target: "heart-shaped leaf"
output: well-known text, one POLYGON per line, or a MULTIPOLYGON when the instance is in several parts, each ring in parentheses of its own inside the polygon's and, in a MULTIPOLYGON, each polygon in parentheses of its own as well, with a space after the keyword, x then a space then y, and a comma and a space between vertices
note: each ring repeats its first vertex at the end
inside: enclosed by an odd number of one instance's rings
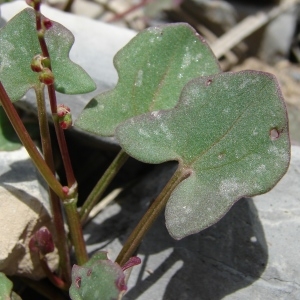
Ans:
POLYGON ((134 116, 147 112, 160 109, 166 109, 174 107, 185 84, 195 77, 220 73, 220 68, 214 55, 204 40, 187 24, 180 23, 145 29, 140 33, 114 56, 114 64, 118 72, 119 78, 117 86, 111 91, 102 94, 91 100, 75 124, 82 129, 103 136, 114 136, 115 129, 120 123, 134 116))
POLYGON ((290 146, 286 111, 283 99, 276 79, 271 74, 253 71, 244 71, 237 73, 225 73, 195 79, 188 83, 183 90, 179 103, 174 109, 149 113, 126 121, 117 128, 117 138, 126 152, 137 159, 149 163, 159 163, 170 160, 178 160, 180 168, 190 169, 191 175, 177 186, 168 201, 165 214, 167 227, 170 233, 174 238, 179 239, 204 229, 218 221, 230 208, 237 200, 244 196, 252 196, 264 193, 271 189, 285 173, 289 164, 290 152, 290 146))
MULTIPOLYGON (((35 25, 35 14, 32 8, 27 8, 10 20, 0 31, 0 78, 8 94, 12 101, 18 100, 25 94, 28 89, 40 84, 38 73, 31 71, 31 62, 34 56, 42 53, 38 40, 35 25)), ((69 94, 77 94, 89 92, 95 90, 95 83, 83 69, 69 59, 69 52, 74 42, 74 38, 71 32, 58 23, 52 22, 54 25, 45 32, 45 37, 51 59, 52 67, 55 78, 55 87, 58 92, 69 94)))

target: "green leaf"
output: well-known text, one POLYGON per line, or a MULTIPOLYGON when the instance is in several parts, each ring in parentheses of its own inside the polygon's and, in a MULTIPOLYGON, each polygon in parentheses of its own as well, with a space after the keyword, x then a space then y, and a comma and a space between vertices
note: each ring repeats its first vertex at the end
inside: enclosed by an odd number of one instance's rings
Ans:
POLYGON ((4 111, 2 107, 0 105, 0 151, 13 151, 19 149, 22 145, 19 140, 13 128, 4 111))
POLYGON ((116 87, 111 91, 102 94, 91 100, 75 124, 82 129, 103 136, 113 136, 117 126, 124 121, 134 116, 147 112, 160 109, 166 109, 174 107, 178 99, 183 86, 190 80, 196 77, 213 74, 220 72, 220 68, 215 57, 205 41, 187 24, 180 23, 157 27, 149 28, 141 32, 114 56, 114 64, 118 72, 119 80, 116 87))
MULTIPOLYGON (((15 131, 2 107, 0 105, 0 151, 13 151, 18 149, 21 148, 22 144, 19 139, 15 131)), ((28 119, 24 120, 23 122, 26 129, 30 135, 32 139, 37 140, 40 138, 39 126, 35 120, 32 120, 28 118, 28 119)))
POLYGON ((3 300, 21 300, 20 296, 16 294, 16 293, 12 291, 13 285, 13 283, 8 279, 4 273, 0 272, 0 299, 3 300))
POLYGON ((121 267, 117 264, 109 260, 105 252, 99 252, 94 255, 89 262, 88 262, 83 266, 74 265, 72 269, 72 284, 69 291, 72 300, 92 300, 96 299, 107 300, 118 299, 119 295, 126 290, 125 276, 121 267))
POLYGON ((124 150, 136 159, 149 163, 159 163, 171 160, 178 160, 180 168, 184 168, 191 171, 191 175, 180 183, 172 194, 167 204, 165 215, 167 228, 174 238, 179 239, 202 230, 217 222, 239 198, 246 196, 250 197, 269 191, 280 179, 285 173, 289 165, 290 153, 290 144, 288 130, 288 124, 285 105, 276 79, 271 74, 253 71, 243 71, 236 73, 224 73, 213 76, 197 78, 188 83, 183 90, 178 104, 174 109, 149 113, 129 120, 118 127, 116 136, 124 150))
MULTIPOLYGON (((27 90, 40 84, 37 73, 31 70, 31 62, 34 56, 42 52, 39 44, 35 27, 35 13, 31 8, 27 8, 10 20, 0 31, 0 78, 8 94, 12 101, 18 100, 25 94, 27 90)), ((71 32, 58 23, 52 22, 53 26, 45 32, 45 37, 51 59, 52 67, 55 78, 55 87, 58 92, 69 94, 75 94, 86 93, 94 90, 95 86, 94 82, 82 68, 69 59, 69 52, 74 42, 74 38, 71 32)))
POLYGON ((0 299, 7 300, 11 299, 10 298, 11 293, 13 285, 11 281, 6 277, 4 273, 0 272, 0 299))

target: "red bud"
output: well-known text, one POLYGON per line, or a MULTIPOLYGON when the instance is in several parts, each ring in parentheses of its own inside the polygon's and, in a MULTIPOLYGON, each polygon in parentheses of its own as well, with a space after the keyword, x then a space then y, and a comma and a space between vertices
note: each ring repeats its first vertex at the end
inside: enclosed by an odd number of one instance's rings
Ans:
POLYGON ((45 255, 49 253, 54 251, 54 244, 51 232, 44 226, 37 231, 35 233, 31 239, 30 238, 29 246, 30 250, 34 252, 39 252, 43 255, 45 255))
POLYGON ((54 76, 52 72, 49 68, 45 68, 40 72, 39 77, 40 82, 41 82, 47 85, 50 85, 54 83, 54 76))

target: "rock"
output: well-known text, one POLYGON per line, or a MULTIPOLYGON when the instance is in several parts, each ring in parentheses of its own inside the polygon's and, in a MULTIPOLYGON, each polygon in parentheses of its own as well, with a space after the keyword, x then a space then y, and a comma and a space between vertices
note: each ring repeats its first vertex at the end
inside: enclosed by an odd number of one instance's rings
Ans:
MULTIPOLYGON (((39 255, 30 253, 28 246, 29 241, 33 233, 41 227, 46 226, 50 231, 52 227, 50 215, 50 209, 46 190, 41 186, 37 172, 30 159, 26 151, 23 147, 19 150, 10 152, 0 152, 0 218, 1 222, 0 231, 0 271, 8 275, 18 275, 37 280, 46 276, 40 266, 38 256, 39 255)), ((47 255, 48 264, 53 271, 58 267, 58 257, 56 251, 47 255)))
POLYGON ((71 9, 72 13, 73 13, 76 15, 84 16, 92 18, 96 18, 100 16, 104 11, 103 7, 102 7, 98 4, 94 2, 92 2, 81 0, 76 0, 78 1, 74 1, 74 2, 71 9))
POLYGON ((262 60, 270 64, 274 64, 283 59, 287 58, 290 52, 294 34, 296 29, 298 17, 298 13, 297 4, 295 3, 293 7, 289 10, 283 13, 269 23, 266 27, 264 31, 262 40, 258 50, 258 57, 262 60))
MULTIPOLYGON (((298 250, 300 246, 298 235, 300 220, 300 189, 299 185, 300 161, 300 147, 293 146, 291 164, 287 173, 273 190, 257 197, 239 200, 222 220, 213 226, 201 232, 178 241, 173 240, 169 235, 165 227, 163 214, 161 215, 144 239, 138 251, 138 255, 142 260, 142 265, 133 268, 129 282, 129 289, 123 299, 128 300, 168 299, 175 300, 224 299, 228 300, 255 299, 271 300, 276 299, 300 299, 300 263, 298 259, 298 250)), ((110 205, 86 226, 85 233, 90 253, 98 249, 108 250, 111 257, 115 258, 126 238, 142 215, 146 208, 164 186, 175 169, 170 163, 155 167, 153 171, 142 178, 140 182, 127 191, 123 191, 117 199, 117 203, 110 205)))

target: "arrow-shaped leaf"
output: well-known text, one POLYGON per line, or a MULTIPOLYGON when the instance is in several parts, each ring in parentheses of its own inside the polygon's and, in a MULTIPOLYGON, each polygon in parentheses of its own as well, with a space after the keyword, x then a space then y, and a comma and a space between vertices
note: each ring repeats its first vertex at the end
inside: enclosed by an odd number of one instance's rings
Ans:
POLYGON ((190 169, 191 175, 180 183, 171 195, 166 208, 166 222, 168 230, 174 238, 179 239, 204 229, 218 221, 230 208, 237 200, 244 196, 252 196, 264 193, 271 189, 285 173, 289 164, 290 148, 286 110, 282 96, 276 80, 271 74, 253 71, 244 71, 237 73, 225 73, 195 79, 188 83, 183 90, 178 104, 174 109, 149 113, 129 120, 119 126, 117 130, 117 139, 128 154, 144 162, 151 163, 159 163, 171 160, 178 160, 180 168, 190 169))
POLYGON ((134 38, 121 50, 117 53, 114 59, 114 64, 118 72, 119 78, 117 86, 111 91, 101 94, 92 100, 87 106, 77 121, 76 126, 99 135, 106 136, 114 136, 115 129, 120 123, 134 116, 147 112, 160 109, 166 109, 174 107, 185 84, 195 77, 220 73, 220 68, 214 55, 204 40, 188 24, 180 24, 165 25, 165 26, 149 28, 141 32, 134 38))
MULTIPOLYGON (((38 40, 35 25, 35 14, 32 8, 27 8, 10 20, 0 31, 0 79, 12 101, 18 100, 25 94, 28 89, 40 84, 38 74, 31 70, 31 62, 34 56, 42 53, 38 40)), ((45 37, 51 59, 52 67, 55 78, 55 87, 57 91, 68 94, 77 94, 90 92, 95 89, 95 85, 93 81, 83 69, 69 59, 69 53, 74 41, 72 33, 60 24, 52 21, 53 26, 46 31, 45 37)))

